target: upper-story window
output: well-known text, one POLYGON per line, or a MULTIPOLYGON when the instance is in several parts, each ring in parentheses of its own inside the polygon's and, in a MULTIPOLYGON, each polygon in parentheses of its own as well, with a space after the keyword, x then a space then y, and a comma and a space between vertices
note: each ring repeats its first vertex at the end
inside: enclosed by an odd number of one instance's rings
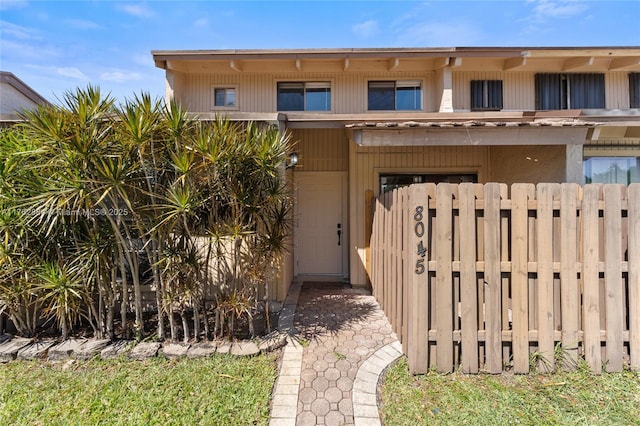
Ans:
POLYGON ((236 91, 235 87, 214 87, 213 91, 214 97, 214 108, 236 108, 236 91))
POLYGON ((330 82, 279 82, 277 85, 277 111, 331 111, 331 86, 330 82))
POLYGON ((503 107, 503 84, 502 80, 471 80, 471 110, 501 110, 503 107))
POLYGON ((422 85, 420 80, 404 80, 400 81, 368 81, 368 110, 373 111, 398 110, 422 110, 422 85))
POLYGON ((630 73, 629 76, 630 101, 630 108, 640 108, 640 73, 630 73))
POLYGON ((536 110, 543 110, 577 109, 592 108, 605 108, 605 83, 604 74, 598 74, 594 73, 584 74, 580 73, 570 74, 553 73, 549 74, 544 73, 535 75, 536 105, 536 110))

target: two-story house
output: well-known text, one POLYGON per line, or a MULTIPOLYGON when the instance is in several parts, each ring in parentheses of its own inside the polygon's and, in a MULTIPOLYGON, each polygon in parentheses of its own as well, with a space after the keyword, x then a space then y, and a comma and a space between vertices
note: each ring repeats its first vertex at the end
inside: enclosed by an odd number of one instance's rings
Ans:
POLYGON ((166 98, 174 98, 200 119, 209 119, 220 113, 232 119, 272 122, 292 133, 299 164, 287 172, 296 189, 297 204, 293 253, 285 265, 282 281, 274 297, 282 300, 293 277, 346 280, 359 287, 367 284, 368 199, 389 189, 414 182, 579 182, 640 182, 640 47, 548 48, 535 47, 475 48, 426 48, 152 51, 156 66, 166 71, 166 98))

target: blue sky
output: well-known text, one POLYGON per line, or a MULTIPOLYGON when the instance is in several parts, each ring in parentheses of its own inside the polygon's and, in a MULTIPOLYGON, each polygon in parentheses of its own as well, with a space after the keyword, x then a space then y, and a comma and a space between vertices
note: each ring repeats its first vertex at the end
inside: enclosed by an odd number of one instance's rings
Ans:
POLYGON ((161 97, 164 92, 164 71, 154 67, 150 51, 177 49, 309 48, 334 47, 442 47, 465 46, 640 46, 640 0, 607 1, 551 0, 453 1, 193 1, 179 2, 160 0, 151 1, 103 0, 86 1, 26 0, 0 0, 0 70, 12 72, 47 99, 55 102, 66 91, 92 84, 122 100, 142 91, 161 97))

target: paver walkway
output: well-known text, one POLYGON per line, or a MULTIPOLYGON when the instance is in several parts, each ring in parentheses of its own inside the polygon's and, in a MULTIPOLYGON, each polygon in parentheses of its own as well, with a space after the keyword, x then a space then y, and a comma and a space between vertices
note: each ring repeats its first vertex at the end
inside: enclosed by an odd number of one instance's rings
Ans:
POLYGON ((375 399, 375 384, 385 365, 401 355, 400 347, 390 325, 376 301, 368 292, 353 289, 337 283, 304 283, 300 290, 294 318, 294 325, 297 330, 296 338, 303 348, 296 425, 346 425, 362 423, 373 424, 377 423, 377 407, 375 399), (363 363, 368 371, 361 370, 363 363))

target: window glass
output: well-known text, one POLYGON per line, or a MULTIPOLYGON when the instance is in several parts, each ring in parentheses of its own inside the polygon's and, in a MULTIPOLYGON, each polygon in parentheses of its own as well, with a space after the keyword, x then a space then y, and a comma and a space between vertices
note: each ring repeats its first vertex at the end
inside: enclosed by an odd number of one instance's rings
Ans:
POLYGON ((421 86, 419 81, 408 81, 404 82, 396 82, 396 110, 421 110, 422 108, 421 102, 422 96, 421 86))
POLYGON ((368 110, 395 110, 395 82, 391 81, 370 81, 368 89, 368 110))
POLYGON ((278 83, 278 90, 277 109, 280 111, 304 111, 304 83, 278 83))
POLYGON ((445 174, 429 173, 427 174, 390 174, 380 175, 379 179, 380 185, 380 194, 390 191, 394 189, 410 185, 414 183, 439 183, 444 182, 457 184, 466 182, 477 183, 477 174, 472 173, 458 174, 445 174))
POLYGON ((232 107, 236 106, 236 94, 234 88, 215 88, 214 93, 214 105, 217 107, 232 107))
POLYGON ((310 82, 305 84, 306 107, 305 105, 305 110, 310 111, 331 111, 331 96, 330 83, 326 82, 310 82))
POLYGON ((627 184, 640 182, 640 157, 592 157, 584 160, 584 167, 585 183, 614 183, 627 184))
POLYGON ((278 111, 331 111, 331 88, 329 82, 283 82, 278 84, 277 89, 277 107, 278 111))

